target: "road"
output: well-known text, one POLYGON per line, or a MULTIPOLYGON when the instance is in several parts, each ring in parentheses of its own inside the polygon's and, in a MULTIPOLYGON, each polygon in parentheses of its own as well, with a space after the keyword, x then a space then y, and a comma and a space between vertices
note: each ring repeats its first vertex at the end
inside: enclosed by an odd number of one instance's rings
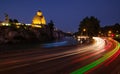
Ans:
MULTIPOLYGON (((69 46, 53 47, 49 48, 39 48, 41 47, 32 48, 28 50, 14 50, 10 51, 0 52, 0 74, 119 74, 120 72, 120 44, 116 41, 110 38, 104 38, 94 37, 94 42, 88 45, 83 46, 79 45, 69 46)), ((54 43, 51 45, 56 46, 60 44, 58 43, 54 43)), ((63 42, 60 43, 61 46, 61 43, 64 44, 67 42, 63 41, 63 42)), ((45 44, 44 47, 47 46, 49 46, 49 44, 45 44)))

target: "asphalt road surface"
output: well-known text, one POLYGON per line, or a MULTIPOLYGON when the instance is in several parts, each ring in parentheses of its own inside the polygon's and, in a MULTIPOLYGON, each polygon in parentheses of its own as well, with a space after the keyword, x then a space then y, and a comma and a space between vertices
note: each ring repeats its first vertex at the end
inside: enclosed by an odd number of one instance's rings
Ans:
MULTIPOLYGON (((45 48, 37 47, 28 49, 26 50, 15 50, 0 52, 0 74, 120 74, 120 43, 110 38, 104 38, 94 37, 94 42, 88 45, 80 46, 82 45, 66 46, 57 47, 45 48)), ((56 45, 56 43, 51 45, 56 46, 57 46, 58 42, 56 45)), ((63 41, 62 44, 64 44, 67 42, 63 41)), ((44 44, 43 46, 45 46, 44 44)))

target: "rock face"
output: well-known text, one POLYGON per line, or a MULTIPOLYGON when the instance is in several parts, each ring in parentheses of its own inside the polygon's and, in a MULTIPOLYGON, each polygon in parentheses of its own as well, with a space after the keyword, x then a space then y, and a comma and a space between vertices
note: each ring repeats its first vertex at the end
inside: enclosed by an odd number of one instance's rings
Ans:
POLYGON ((41 43, 48 42, 60 39, 60 38, 64 37, 64 33, 61 31, 53 31, 53 35, 51 35, 49 26, 47 25, 43 28, 34 28, 27 26, 25 27, 27 28, 20 27, 22 28, 18 28, 10 26, 0 26, 0 45, 9 44, 24 43, 28 43, 31 42, 29 43, 37 42, 41 43), (54 36, 54 40, 53 38, 54 36))
POLYGON ((45 24, 46 26, 46 22, 45 18, 40 10, 39 10, 33 18, 32 22, 32 26, 35 27, 42 28, 45 24))

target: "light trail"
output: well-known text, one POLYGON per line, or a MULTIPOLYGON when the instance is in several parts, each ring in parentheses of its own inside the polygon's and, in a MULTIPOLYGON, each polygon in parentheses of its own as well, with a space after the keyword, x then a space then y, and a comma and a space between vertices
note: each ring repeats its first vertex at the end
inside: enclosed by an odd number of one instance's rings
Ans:
MULTIPOLYGON (((54 50, 54 53, 40 54, 39 53, 41 52, 36 51, 32 54, 31 50, 30 52, 24 52, 24 54, 20 54, 16 56, 15 55, 11 55, 13 56, 12 59, 9 58, 10 56, 9 57, 4 59, 5 60, 0 60, 0 72, 7 72, 16 70, 20 71, 17 69, 24 69, 24 67, 27 71, 27 68, 31 67, 32 69, 33 67, 36 69, 34 69, 30 72, 35 71, 33 72, 37 71, 41 71, 44 72, 43 69, 49 68, 47 67, 52 68, 47 71, 54 71, 53 65, 56 66, 54 65, 58 66, 58 69, 55 71, 60 70, 62 70, 62 66, 64 69, 64 66, 68 67, 72 65, 75 65, 77 63, 82 62, 82 65, 79 66, 87 65, 86 66, 86 67, 84 66, 84 68, 82 67, 83 68, 81 72, 80 73, 78 69, 78 74, 79 74, 88 73, 100 65, 104 63, 105 63, 106 66, 110 64, 119 54, 117 50, 119 50, 114 46, 118 45, 118 43, 114 41, 111 40, 111 41, 107 39, 97 38, 99 37, 94 37, 94 43, 83 47, 78 47, 80 46, 73 48, 75 49, 66 50, 68 51, 63 51, 63 49, 65 50, 66 48, 62 48, 62 51, 57 52, 56 53, 54 49, 51 50, 54 50), (55 62, 55 63, 49 66, 35 68, 37 66, 35 65, 43 64, 47 62, 51 61, 49 62, 55 62), (66 63, 65 65, 66 59, 63 61, 58 61, 58 60, 66 58, 68 59, 66 60, 75 60, 71 62, 70 61, 67 65, 66 63), (95 61, 93 62, 89 64, 88 64, 90 61, 95 61), (59 64, 60 62, 61 66, 59 68, 59 64), (115 48, 114 51, 111 49, 115 48), (109 61, 110 58, 110 62, 106 62, 109 61), (28 54, 25 54, 26 53, 28 54), (108 56, 110 57, 107 57, 108 56), (92 60, 91 59, 92 57, 92 60), (56 62, 57 61, 59 62, 56 62)), ((71 74, 77 74, 77 73, 72 72, 71 74)), ((52 44, 56 46, 56 42, 55 44, 52 44)), ((56 49, 58 50, 61 48, 56 49)), ((119 46, 120 48, 120 43, 119 46)))
MULTIPOLYGON (((120 44, 116 42, 116 45, 118 46, 114 47, 116 48, 107 53, 103 55, 104 56, 95 61, 79 69, 72 72, 71 74, 82 74, 86 73, 91 70, 98 66, 104 62, 108 59, 115 55, 116 55, 116 58, 119 54, 118 51, 119 53, 120 44)), ((114 57, 114 59, 115 59, 115 58, 114 57)))
POLYGON ((54 43, 42 44, 43 47, 48 48, 61 46, 66 46, 68 44, 67 41, 62 41, 64 42, 56 42, 54 43))
MULTIPOLYGON (((16 58, 14 60, 12 59, 8 61, 6 61, 2 60, 0 63, 0 65, 1 67, 5 65, 13 64, 13 65, 13 66, 9 66, 10 67, 0 69, 0 71, 3 71, 12 69, 22 67, 31 65, 31 64, 31 63, 28 63, 26 65, 26 62, 34 61, 36 62, 32 63, 32 64, 36 64, 39 63, 48 61, 57 59, 65 57, 74 55, 79 54, 86 53, 84 52, 96 51, 100 50, 101 51, 90 56, 91 57, 96 55, 104 51, 103 49, 105 45, 105 41, 104 40, 100 38, 94 37, 95 43, 91 45, 84 47, 75 49, 68 51, 56 53, 52 54, 46 55, 41 56, 34 54, 34 57, 32 57, 24 58, 25 55, 21 57, 23 59, 18 58, 20 59, 16 58), (17 65, 14 66, 14 65, 15 64, 19 64, 17 65), (92 49, 95 48, 97 49, 92 49)), ((80 59, 83 60, 88 58, 90 57, 86 57, 84 58, 80 59)))

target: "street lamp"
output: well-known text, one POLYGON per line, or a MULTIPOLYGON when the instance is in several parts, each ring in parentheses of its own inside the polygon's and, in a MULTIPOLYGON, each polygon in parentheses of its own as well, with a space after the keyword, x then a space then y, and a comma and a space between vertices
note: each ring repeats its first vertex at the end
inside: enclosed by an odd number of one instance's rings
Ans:
POLYGON ((101 36, 101 32, 100 30, 98 36, 101 36))
POLYGON ((87 30, 84 28, 83 31, 84 32, 87 30))
POLYGON ((110 34, 113 32, 110 30, 107 32, 110 34))
POLYGON ((84 36, 86 33, 86 29, 84 27, 83 32, 84 36))
POLYGON ((112 31, 110 29, 108 32, 108 36, 111 36, 112 31))

